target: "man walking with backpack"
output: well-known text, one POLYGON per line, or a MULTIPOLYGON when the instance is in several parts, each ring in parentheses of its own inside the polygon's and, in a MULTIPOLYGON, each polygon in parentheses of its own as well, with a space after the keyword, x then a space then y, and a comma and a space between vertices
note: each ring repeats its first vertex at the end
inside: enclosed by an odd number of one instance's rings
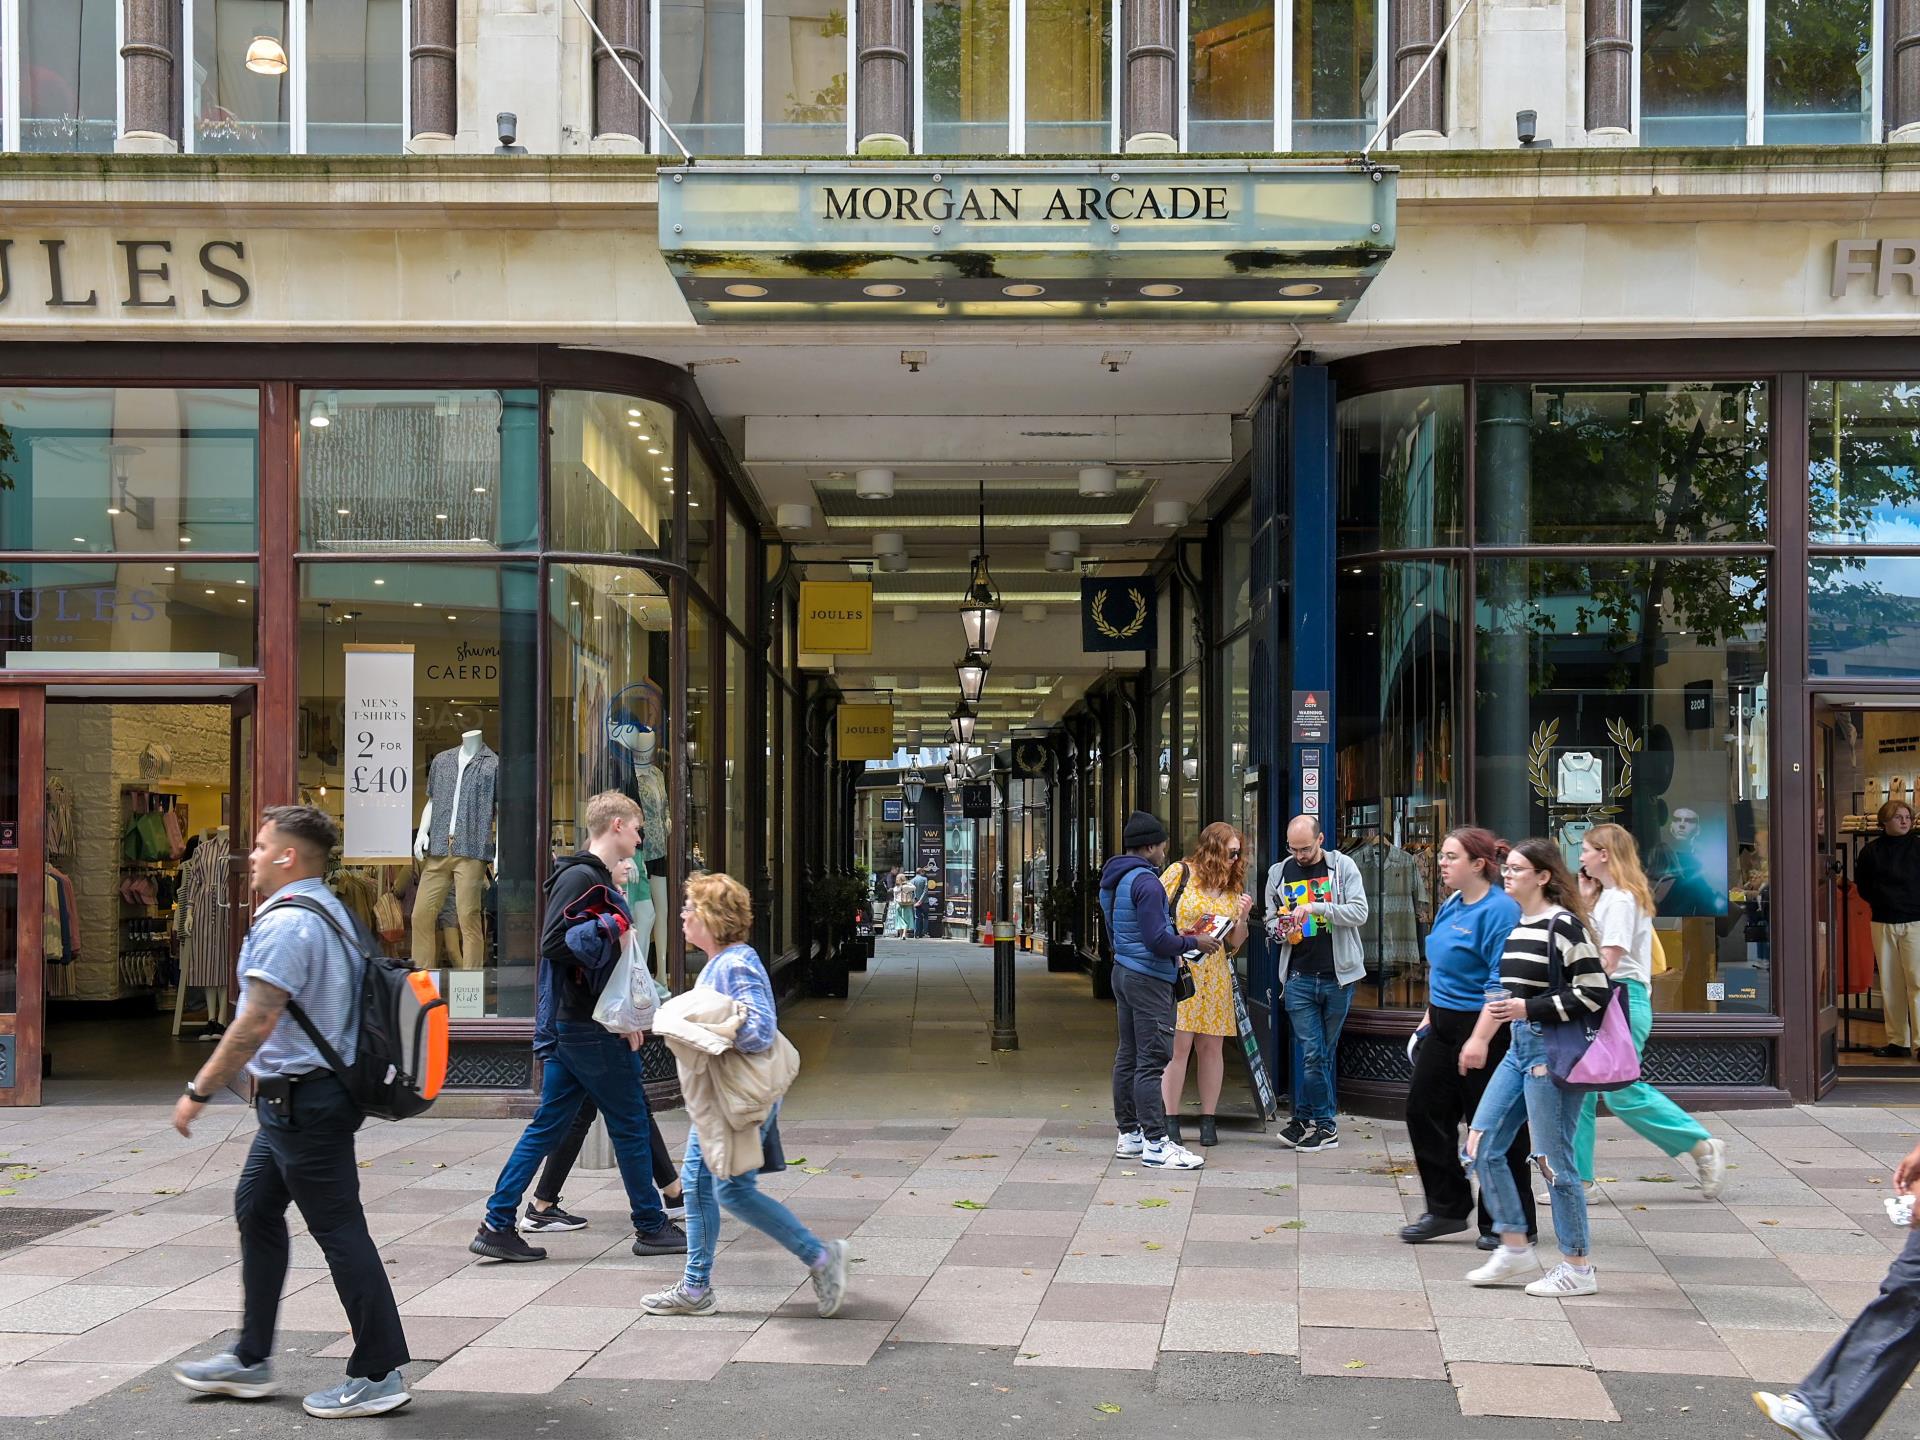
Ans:
POLYGON ((360 1041, 353 1021, 364 965, 348 948, 355 922, 323 882, 328 862, 341 837, 332 819, 312 806, 267 808, 250 856, 252 887, 261 900, 239 959, 241 981, 238 1014, 174 1108, 174 1127, 186 1136, 206 1103, 245 1067, 254 1076, 258 1130, 235 1189, 235 1212, 240 1234, 245 1316, 235 1351, 175 1366, 175 1377, 190 1390, 245 1399, 265 1398, 275 1392, 271 1361, 278 1308, 291 1254, 286 1208, 296 1204, 326 1261, 351 1326, 354 1343, 344 1383, 306 1396, 303 1409, 316 1418, 354 1418, 387 1413, 411 1400, 400 1369, 410 1358, 392 1289, 360 1202, 354 1138, 364 1113, 312 1037, 288 1010, 295 1004, 332 1051, 350 1066, 360 1041), (339 925, 312 911, 318 905, 339 925))
POLYGON ((635 854, 643 830, 640 805, 620 791, 605 791, 590 798, 585 816, 589 839, 586 851, 557 861, 546 884, 540 967, 543 1013, 551 1013, 556 1041, 544 1059, 540 1106, 504 1166, 470 1251, 493 1260, 528 1262, 546 1259, 546 1249, 530 1245, 515 1228, 521 1202, 540 1165, 565 1139, 585 1099, 591 1099, 604 1117, 628 1196, 635 1233, 632 1249, 635 1255, 686 1253, 686 1233, 668 1219, 651 1174, 651 1122, 636 1056, 645 1037, 613 1034, 593 1019, 594 1007, 620 955, 632 918, 612 871, 635 854))

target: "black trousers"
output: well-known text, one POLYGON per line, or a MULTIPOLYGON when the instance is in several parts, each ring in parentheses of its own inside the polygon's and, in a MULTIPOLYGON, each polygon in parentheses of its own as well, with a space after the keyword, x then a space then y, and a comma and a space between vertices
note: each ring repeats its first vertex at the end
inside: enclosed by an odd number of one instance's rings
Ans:
POLYGON ((342 1084, 329 1074, 294 1085, 284 1113, 260 1101, 255 1107, 260 1127, 235 1189, 235 1214, 241 1240, 244 1316, 236 1357, 249 1366, 270 1357, 291 1249, 285 1211, 295 1204, 323 1253, 353 1333, 354 1347, 345 1371, 350 1377, 375 1378, 409 1362, 410 1356, 388 1275, 369 1232, 360 1200, 354 1136, 364 1118, 342 1084))
MULTIPOLYGON (((535 1200, 551 1206, 558 1203, 567 1180, 598 1112, 592 1099, 582 1102, 571 1128, 559 1146, 545 1161, 533 1193, 535 1200)), ((649 1126, 652 1176, 656 1186, 664 1194, 665 1188, 678 1182, 678 1172, 658 1124, 649 1126)))
POLYGON ((1139 1130, 1149 1142, 1163 1140, 1168 1132, 1161 1080, 1173 1054, 1176 1011, 1173 982, 1152 977, 1115 962, 1112 972, 1112 987, 1116 1004, 1118 1039, 1113 1076, 1114 1108, 1117 1128, 1123 1132, 1139 1130))
MULTIPOLYGON (((1418 1050, 1408 1094, 1406 1122, 1429 1213, 1442 1218, 1463 1219, 1476 1210, 1472 1188, 1459 1159, 1463 1126, 1470 1122, 1493 1072, 1506 1053, 1510 1037, 1507 1025, 1499 1027, 1490 1041, 1487 1064, 1462 1076, 1458 1070, 1458 1056, 1480 1019, 1480 1010, 1462 1011, 1429 1006, 1431 1030, 1418 1050)), ((1538 1229, 1530 1163, 1530 1134, 1523 1123, 1506 1155, 1522 1204, 1529 1234, 1538 1229)), ((1478 1228, 1482 1234, 1494 1233, 1491 1218, 1483 1199, 1477 1205, 1478 1228)))
POLYGON ((1890 1267, 1877 1295, 1819 1361, 1809 1376, 1793 1389, 1839 1440, 1866 1440, 1920 1362, 1920 1231, 1913 1231, 1890 1267))

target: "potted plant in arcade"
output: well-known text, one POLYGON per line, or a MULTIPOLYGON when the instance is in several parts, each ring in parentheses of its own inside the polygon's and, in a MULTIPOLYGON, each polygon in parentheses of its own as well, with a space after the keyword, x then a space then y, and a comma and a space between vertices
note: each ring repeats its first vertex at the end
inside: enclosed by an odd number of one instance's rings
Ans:
POLYGON ((1081 891, 1078 877, 1063 872, 1049 887, 1046 900, 1048 970, 1052 973, 1070 972, 1081 969, 1084 962, 1075 943, 1074 933, 1080 917, 1081 891))
POLYGON ((831 998, 844 998, 849 992, 849 974, 856 948, 864 951, 864 943, 857 932, 860 909, 866 891, 862 881, 853 875, 826 875, 806 891, 809 923, 816 947, 811 968, 814 994, 831 998))

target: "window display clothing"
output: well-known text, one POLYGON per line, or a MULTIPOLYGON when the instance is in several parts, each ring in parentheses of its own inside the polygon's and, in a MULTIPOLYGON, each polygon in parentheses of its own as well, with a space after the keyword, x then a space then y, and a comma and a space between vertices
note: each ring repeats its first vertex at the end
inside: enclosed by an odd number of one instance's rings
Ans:
POLYGON ((428 797, 415 847, 424 862, 412 913, 412 963, 419 969, 434 969, 439 963, 438 919, 450 889, 453 893, 461 936, 460 954, 453 966, 468 970, 484 969, 487 955, 484 915, 487 864, 495 855, 494 833, 499 761, 476 730, 465 733, 460 746, 436 754, 429 766, 428 797))
POLYGON ((461 934, 460 954, 448 957, 451 967, 466 970, 483 969, 487 960, 483 905, 487 882, 485 861, 477 859, 442 856, 428 859, 422 868, 413 914, 413 945, 411 956, 416 969, 438 968, 438 922, 450 891, 453 896, 461 934))
POLYGON ((1560 804, 1597 805, 1602 802, 1603 782, 1603 762, 1600 756, 1587 752, 1572 752, 1561 755, 1558 762, 1556 794, 1560 804))
POLYGON ((1375 957, 1383 978, 1412 971, 1420 962, 1419 916, 1428 906, 1429 898, 1420 869, 1412 856, 1377 834, 1363 841, 1348 853, 1355 862, 1372 905, 1369 924, 1362 935, 1378 947, 1375 957))
POLYGON ((197 846, 182 871, 177 925, 181 935, 182 983, 190 987, 224 988, 232 981, 232 957, 229 950, 224 891, 231 852, 229 834, 220 830, 197 846))

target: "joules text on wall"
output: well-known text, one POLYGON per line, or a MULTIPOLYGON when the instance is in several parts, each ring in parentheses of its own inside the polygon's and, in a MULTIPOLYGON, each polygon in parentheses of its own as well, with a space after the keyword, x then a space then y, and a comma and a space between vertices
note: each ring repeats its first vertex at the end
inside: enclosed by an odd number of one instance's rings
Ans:
POLYGON ((51 311, 86 310, 162 311, 179 309, 197 299, 199 306, 218 311, 244 308, 252 297, 245 242, 238 239, 211 239, 192 247, 157 238, 114 238, 109 250, 115 261, 108 274, 83 260, 68 239, 50 238, 22 241, 0 234, 0 318, 36 303, 51 311))

